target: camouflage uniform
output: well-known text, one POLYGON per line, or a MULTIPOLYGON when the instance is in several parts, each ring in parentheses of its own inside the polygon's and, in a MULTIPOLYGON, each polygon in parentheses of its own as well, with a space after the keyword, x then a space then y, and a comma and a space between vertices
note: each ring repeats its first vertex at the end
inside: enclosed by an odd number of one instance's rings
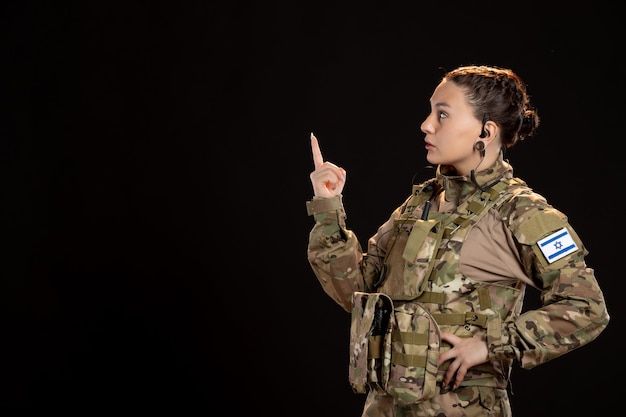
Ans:
POLYGON ((440 167, 435 178, 413 187, 413 193, 369 239, 367 254, 363 252, 355 234, 346 227, 346 217, 341 196, 326 199, 316 198, 306 203, 316 222, 310 233, 308 259, 324 291, 352 315, 350 377, 356 392, 368 392, 362 416, 511 416, 507 388, 512 362, 516 359, 522 368, 530 369, 592 341, 604 330, 609 320, 604 298, 591 268, 585 265, 586 250, 565 216, 513 174, 512 166, 500 158, 492 167, 476 174, 480 190, 469 177, 447 175, 445 167, 440 167), (426 332, 447 331, 461 337, 480 337, 487 341, 490 361, 469 370, 461 386, 454 390, 440 386, 448 363, 437 368, 435 355, 451 346, 432 339, 417 348, 417 309, 437 323, 426 332), (373 348, 374 333, 369 329, 367 346, 359 342, 358 329, 365 317, 373 319, 364 306, 368 295, 386 295, 390 301, 389 323, 373 348), (542 308, 522 313, 522 304, 527 284, 540 290, 542 308), (426 398, 417 398, 416 389, 430 373, 434 379, 426 398), (369 360, 367 373, 352 367, 369 360), (363 295, 363 304, 355 305, 357 295, 363 295), (365 358, 358 357, 366 347, 370 350, 365 358), (424 359, 421 371, 416 371, 420 357, 424 359), (427 214, 423 214, 426 203, 431 206, 427 214), (363 388, 354 380, 363 382, 363 388))

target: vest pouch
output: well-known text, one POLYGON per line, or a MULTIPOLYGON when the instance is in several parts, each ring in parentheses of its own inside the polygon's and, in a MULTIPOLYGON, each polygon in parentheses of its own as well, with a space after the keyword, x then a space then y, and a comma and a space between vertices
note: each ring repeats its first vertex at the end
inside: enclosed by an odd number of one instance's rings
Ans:
POLYGON ((409 234, 399 235, 398 244, 390 248, 386 260, 386 264, 390 265, 387 278, 380 287, 379 291, 388 295, 395 300, 412 300, 420 296, 428 284, 428 278, 431 274, 432 270, 445 228, 438 220, 418 220, 413 222, 409 234))
POLYGON ((381 378, 384 382, 383 389, 395 398, 396 402, 402 405, 409 405, 430 399, 435 395, 439 356, 440 352, 440 330, 432 315, 417 302, 408 302, 394 308, 392 320, 390 320, 391 342, 388 347, 389 351, 384 354, 385 358, 390 357, 390 363, 383 367, 381 378))
POLYGON ((349 371, 349 381, 354 392, 362 394, 366 393, 368 388, 377 389, 382 389, 383 381, 382 382, 383 355, 390 344, 390 328, 389 323, 393 306, 391 299, 383 293, 375 293, 355 292, 352 296, 352 304, 350 338, 349 371))

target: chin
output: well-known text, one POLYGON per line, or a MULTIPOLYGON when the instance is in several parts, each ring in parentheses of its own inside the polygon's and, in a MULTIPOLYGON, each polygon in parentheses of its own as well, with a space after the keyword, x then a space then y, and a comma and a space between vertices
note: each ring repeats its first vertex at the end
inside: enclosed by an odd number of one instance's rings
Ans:
POLYGON ((433 157, 428 154, 426 158, 427 162, 431 164, 437 165, 441 163, 437 160, 438 159, 433 157))

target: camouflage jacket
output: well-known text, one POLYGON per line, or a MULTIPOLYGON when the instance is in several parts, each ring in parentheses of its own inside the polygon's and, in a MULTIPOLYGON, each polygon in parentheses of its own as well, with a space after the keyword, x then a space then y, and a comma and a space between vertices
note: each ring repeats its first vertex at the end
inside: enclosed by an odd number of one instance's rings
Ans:
MULTIPOLYGON (((413 192, 368 241, 368 250, 364 253, 356 236, 346 225, 346 216, 341 196, 328 199, 315 198, 307 203, 308 212, 316 221, 309 238, 308 260, 324 291, 347 311, 351 311, 352 294, 357 291, 386 293, 396 302, 423 302, 434 315, 457 315, 469 312, 479 313, 489 325, 480 331, 470 330, 470 334, 487 339, 492 361, 517 359, 524 368, 529 369, 592 341, 605 329, 609 320, 604 298, 593 271, 585 262, 587 251, 564 215, 549 204, 522 181, 513 177, 512 167, 500 158, 492 167, 478 173, 474 182, 469 177, 446 175, 446 167, 439 167, 436 178, 413 187, 413 192), (521 305, 527 284, 540 290, 540 308, 523 312, 521 305), (429 212, 424 216, 425 203, 430 205, 429 212)), ((451 331, 460 334, 470 326, 456 325, 451 331)))

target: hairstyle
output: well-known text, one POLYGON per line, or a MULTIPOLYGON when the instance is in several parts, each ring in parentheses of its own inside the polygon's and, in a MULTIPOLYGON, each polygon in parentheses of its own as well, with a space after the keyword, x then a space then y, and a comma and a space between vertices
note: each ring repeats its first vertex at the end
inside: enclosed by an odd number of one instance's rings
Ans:
POLYGON ((532 136, 538 127, 540 121, 536 109, 531 106, 529 96, 526 90, 526 85, 518 75, 509 69, 490 66, 480 66, 473 65, 459 67, 448 72, 444 75, 443 79, 454 83, 464 89, 469 103, 474 108, 474 116, 479 120, 492 120, 499 126, 502 146, 506 148, 511 148, 519 141, 532 136))

